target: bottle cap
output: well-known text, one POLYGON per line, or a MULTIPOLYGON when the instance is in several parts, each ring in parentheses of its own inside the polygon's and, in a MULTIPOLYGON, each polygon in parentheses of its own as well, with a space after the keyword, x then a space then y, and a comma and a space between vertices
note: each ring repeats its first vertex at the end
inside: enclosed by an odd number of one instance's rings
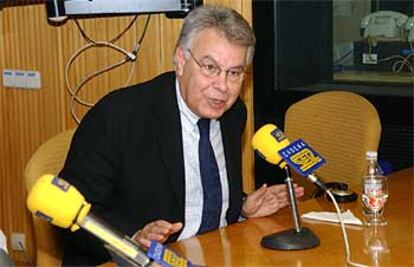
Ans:
POLYGON ((369 159, 377 159, 377 151, 367 151, 366 154, 366 158, 369 159))

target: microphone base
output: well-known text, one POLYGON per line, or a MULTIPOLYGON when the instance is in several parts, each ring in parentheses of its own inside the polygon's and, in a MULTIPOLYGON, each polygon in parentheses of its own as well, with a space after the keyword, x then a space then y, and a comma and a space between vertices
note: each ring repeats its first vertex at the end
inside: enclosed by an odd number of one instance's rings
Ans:
POLYGON ((262 238, 261 245, 266 248, 272 249, 283 250, 299 250, 311 248, 319 246, 320 242, 319 239, 309 228, 303 227, 299 233, 295 229, 291 229, 269 235, 262 238))

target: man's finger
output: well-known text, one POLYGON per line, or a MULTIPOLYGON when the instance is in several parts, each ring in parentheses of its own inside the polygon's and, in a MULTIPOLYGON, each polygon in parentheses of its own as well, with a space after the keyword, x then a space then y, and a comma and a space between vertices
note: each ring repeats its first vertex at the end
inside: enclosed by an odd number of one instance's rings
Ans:
POLYGON ((255 201, 263 197, 266 192, 268 187, 267 188, 267 184, 263 184, 261 187, 248 196, 249 197, 253 200, 255 201))

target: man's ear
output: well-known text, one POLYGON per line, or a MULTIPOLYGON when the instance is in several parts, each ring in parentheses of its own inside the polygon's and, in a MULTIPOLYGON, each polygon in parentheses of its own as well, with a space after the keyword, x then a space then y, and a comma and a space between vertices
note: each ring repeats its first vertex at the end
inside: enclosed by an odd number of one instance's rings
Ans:
POLYGON ((175 50, 174 56, 175 68, 175 69, 177 76, 181 76, 183 73, 184 66, 186 62, 185 53, 184 49, 180 46, 175 50))

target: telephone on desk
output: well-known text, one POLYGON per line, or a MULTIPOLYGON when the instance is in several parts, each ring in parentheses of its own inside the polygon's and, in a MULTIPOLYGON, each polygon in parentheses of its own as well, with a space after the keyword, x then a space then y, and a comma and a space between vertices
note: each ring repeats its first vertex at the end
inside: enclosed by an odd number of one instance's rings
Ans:
POLYGON ((414 16, 412 16, 406 21, 405 26, 405 30, 408 32, 407 39, 408 42, 414 42, 414 16))
POLYGON ((408 17, 407 15, 398 12, 392 11, 378 11, 373 13, 369 14, 363 18, 360 25, 361 29, 361 34, 364 38, 375 37, 392 38, 403 39, 403 29, 408 17))

